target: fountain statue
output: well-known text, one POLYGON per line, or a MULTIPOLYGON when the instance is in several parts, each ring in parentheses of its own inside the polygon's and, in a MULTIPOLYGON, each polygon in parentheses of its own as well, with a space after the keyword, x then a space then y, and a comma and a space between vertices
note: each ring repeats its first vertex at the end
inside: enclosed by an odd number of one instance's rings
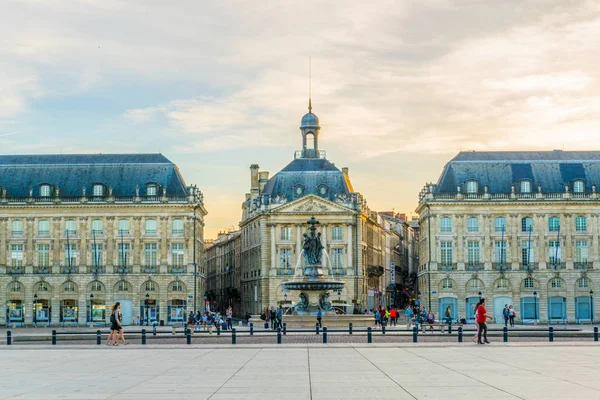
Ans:
POLYGON ((284 290, 300 291, 299 297, 300 301, 296 303, 294 310, 297 315, 312 315, 317 313, 319 307, 325 312, 331 312, 332 306, 329 300, 329 290, 333 290, 337 291, 342 290, 345 284, 344 282, 326 279, 323 275, 323 253, 324 247, 321 240, 321 233, 317 231, 318 219, 317 221, 314 216, 307 222, 310 226, 308 232, 304 234, 303 253, 304 257, 303 280, 283 282, 282 286, 284 290))

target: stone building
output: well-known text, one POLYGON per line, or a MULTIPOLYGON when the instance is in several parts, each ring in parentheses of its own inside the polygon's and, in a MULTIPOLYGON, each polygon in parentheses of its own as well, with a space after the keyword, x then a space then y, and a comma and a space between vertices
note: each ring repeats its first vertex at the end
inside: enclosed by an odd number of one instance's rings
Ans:
POLYGON ((235 317, 244 317, 241 305, 240 283, 241 269, 241 231, 234 232, 221 232, 216 239, 212 241, 212 245, 206 249, 207 265, 207 285, 206 298, 211 310, 218 310, 223 311, 231 306, 235 317))
POLYGON ((257 314, 265 307, 280 304, 291 307, 299 293, 284 293, 280 286, 282 282, 300 278, 303 266, 302 245, 307 221, 314 215, 320 222, 319 231, 322 235, 328 265, 324 269, 325 274, 346 282, 344 290, 331 296, 333 306, 348 313, 377 305, 385 293, 382 279, 386 252, 381 217, 369 209, 363 196, 354 190, 350 181, 348 168, 339 169, 327 159, 324 151, 320 150, 318 141, 320 133, 319 121, 309 106, 309 113, 303 116, 301 123, 302 150, 296 152, 293 161, 271 178, 255 164, 250 167, 250 191, 242 205, 241 236, 241 294, 243 311, 257 314))
MULTIPOLYGON (((195 295, 194 252, 199 261, 204 251, 203 238, 205 209, 202 194, 196 187, 186 185, 176 165, 160 154, 59 155, 0 156, 0 304, 5 305, 5 312, 0 313, 0 324, 31 325, 85 325, 90 323, 103 325, 108 318, 110 304, 120 300, 125 324, 131 324, 136 316, 150 323, 162 320, 169 324, 184 323, 186 311, 192 309, 195 295)), ((203 294, 203 266, 199 265, 199 278, 197 293, 203 294)))
POLYGON ((504 304, 513 304, 519 321, 588 322, 597 316, 598 308, 595 294, 600 290, 597 270, 600 266, 599 249, 599 214, 596 182, 600 182, 600 152, 568 152, 555 150, 547 152, 462 152, 446 164, 437 184, 427 184, 420 195, 417 211, 420 215, 420 250, 419 287, 424 305, 431 306, 438 316, 450 305, 455 316, 472 320, 472 307, 481 295, 486 297, 489 310, 499 322, 504 304))

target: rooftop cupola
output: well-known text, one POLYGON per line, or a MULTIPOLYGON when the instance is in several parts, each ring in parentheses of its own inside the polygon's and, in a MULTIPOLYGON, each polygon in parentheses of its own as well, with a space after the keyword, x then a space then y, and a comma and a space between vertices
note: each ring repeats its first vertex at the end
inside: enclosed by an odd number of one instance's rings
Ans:
POLYGON ((318 117, 312 113, 312 108, 311 101, 309 98, 309 106, 308 108, 309 112, 302 117, 300 129, 302 134, 302 158, 319 158, 318 137, 320 129, 318 117))

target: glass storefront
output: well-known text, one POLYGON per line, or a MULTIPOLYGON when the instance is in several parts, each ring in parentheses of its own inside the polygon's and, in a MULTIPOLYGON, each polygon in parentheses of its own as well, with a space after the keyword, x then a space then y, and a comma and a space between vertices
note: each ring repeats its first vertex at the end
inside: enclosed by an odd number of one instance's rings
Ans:
POLYGON ((77 300, 71 300, 61 300, 60 305, 60 322, 64 324, 77 324, 78 318, 78 304, 77 300))
POLYGON ((49 325, 51 321, 50 322, 51 316, 51 308, 49 305, 49 300, 45 299, 39 299, 34 302, 34 308, 33 306, 34 311, 33 322, 36 324, 44 324, 49 325))
POLYGON ((140 315, 143 317, 141 322, 145 325, 151 325, 155 322, 159 323, 159 308, 158 301, 154 299, 149 299, 140 301, 140 315))
POLYGON ((10 324, 14 323, 18 325, 23 325, 24 321, 24 315, 23 302, 20 300, 8 300, 6 308, 6 319, 9 325, 10 324))
POLYGON ((174 299, 167 302, 168 311, 168 324, 182 324, 186 322, 187 316, 186 318, 187 301, 182 299, 174 299))
POLYGON ((87 316, 88 322, 99 323, 105 323, 106 319, 106 306, 104 300, 91 300, 89 302, 87 316))

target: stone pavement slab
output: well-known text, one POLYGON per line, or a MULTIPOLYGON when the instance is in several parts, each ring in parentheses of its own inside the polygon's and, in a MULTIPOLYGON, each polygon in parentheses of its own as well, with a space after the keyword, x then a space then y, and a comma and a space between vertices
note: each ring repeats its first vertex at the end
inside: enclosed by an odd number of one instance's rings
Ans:
POLYGON ((24 346, 0 347, 0 357, 4 367, 0 379, 0 399, 168 399, 178 397, 201 399, 447 399, 600 399, 600 345, 552 345, 432 346, 330 346, 223 346, 211 348, 164 346, 93 347, 89 346, 58 347, 40 346, 33 347, 24 346))

